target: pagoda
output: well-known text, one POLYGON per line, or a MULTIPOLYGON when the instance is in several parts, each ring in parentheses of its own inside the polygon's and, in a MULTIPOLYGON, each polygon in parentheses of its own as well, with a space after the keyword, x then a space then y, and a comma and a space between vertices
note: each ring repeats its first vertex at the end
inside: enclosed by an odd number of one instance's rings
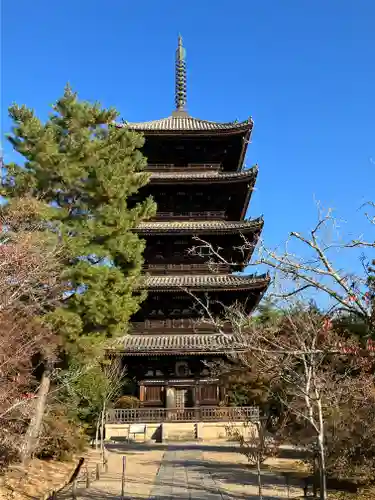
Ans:
POLYGON ((219 314, 223 307, 238 303, 250 314, 266 291, 269 281, 266 275, 259 276, 239 274, 248 264, 263 226, 263 218, 246 220, 245 216, 257 175, 257 167, 244 169, 244 159, 253 126, 252 118, 242 122, 218 123, 190 117, 186 109, 186 74, 185 51, 179 36, 175 67, 176 75, 175 109, 170 117, 147 122, 119 124, 145 135, 143 154, 147 157, 150 181, 134 198, 134 202, 151 195, 157 203, 157 213, 153 220, 141 223, 136 232, 145 240, 143 288, 147 289, 147 298, 133 318, 131 332, 124 338, 121 350, 129 376, 134 382, 134 394, 139 398, 141 407, 162 408, 186 408, 218 405, 225 397, 224 390, 210 374, 209 367, 211 361, 225 358, 231 351, 237 349, 234 335, 229 331, 224 335, 217 332, 209 322, 202 321, 199 300, 209 302, 213 314, 219 314), (214 258, 207 245, 201 245, 201 252, 191 252, 192 248, 197 246, 197 238, 221 250, 221 258, 212 265, 214 258), (248 251, 242 252, 243 238, 254 245, 247 245, 248 251))

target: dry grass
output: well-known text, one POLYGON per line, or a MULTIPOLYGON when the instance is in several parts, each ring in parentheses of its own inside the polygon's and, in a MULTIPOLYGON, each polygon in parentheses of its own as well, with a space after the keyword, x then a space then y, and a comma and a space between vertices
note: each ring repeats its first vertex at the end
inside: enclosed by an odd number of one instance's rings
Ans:
POLYGON ((375 487, 368 487, 370 488, 366 488, 359 492, 355 493, 346 493, 342 492, 332 493, 329 494, 329 500, 374 500, 375 498, 375 487))
POLYGON ((68 480, 76 465, 77 461, 75 460, 64 462, 59 462, 51 460, 43 460, 33 459, 28 467, 14 466, 8 469, 0 479, 0 500, 22 500, 41 499, 53 490, 58 489, 68 480))

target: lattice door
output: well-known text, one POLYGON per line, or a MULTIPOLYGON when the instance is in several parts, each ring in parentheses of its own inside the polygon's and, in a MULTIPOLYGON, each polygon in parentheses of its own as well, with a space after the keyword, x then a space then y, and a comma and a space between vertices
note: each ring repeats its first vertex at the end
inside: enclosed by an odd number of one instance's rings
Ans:
POLYGON ((186 404, 187 396, 187 389, 177 389, 176 392, 176 408, 179 409, 184 409, 186 404))

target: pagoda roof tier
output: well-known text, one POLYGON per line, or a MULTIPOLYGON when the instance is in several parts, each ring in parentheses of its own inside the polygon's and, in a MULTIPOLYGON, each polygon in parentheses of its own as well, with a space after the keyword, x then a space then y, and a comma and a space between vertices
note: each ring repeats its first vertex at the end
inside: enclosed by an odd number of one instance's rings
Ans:
POLYGON ((184 183, 188 182, 193 184, 210 182, 220 183, 235 182, 248 182, 252 181, 254 185, 258 172, 258 166, 243 171, 235 172, 221 172, 216 170, 196 171, 189 171, 189 168, 184 169, 180 167, 180 172, 176 169, 172 171, 164 170, 166 171, 152 171, 150 180, 153 184, 184 183))
POLYGON ((117 127, 128 127, 129 129, 142 132, 146 134, 161 134, 165 135, 174 134, 190 134, 194 135, 199 134, 213 134, 217 135, 224 134, 233 134, 246 132, 251 130, 253 126, 253 121, 251 117, 244 121, 240 122, 236 121, 230 122, 216 122, 199 119, 190 116, 184 111, 175 112, 170 116, 165 118, 143 122, 125 122, 121 124, 116 124, 117 127))
POLYGON ((262 230, 264 223, 263 216, 256 219, 245 221, 206 220, 186 221, 181 220, 167 221, 149 221, 140 223, 138 227, 134 230, 139 234, 163 234, 167 233, 182 234, 193 234, 197 233, 208 234, 212 233, 217 234, 229 234, 238 233, 259 232, 262 230))
POLYGON ((207 274, 205 275, 154 275, 146 276, 139 288, 148 290, 168 293, 183 289, 204 291, 215 290, 247 290, 258 289, 265 291, 270 281, 269 274, 257 275, 244 275, 222 274, 207 274))
POLYGON ((126 354, 136 356, 143 356, 160 354, 164 355, 185 354, 191 355, 204 354, 216 354, 227 353, 230 351, 243 351, 245 347, 234 334, 210 334, 176 334, 154 335, 146 334, 136 335, 130 334, 119 340, 118 347, 123 350, 126 354))

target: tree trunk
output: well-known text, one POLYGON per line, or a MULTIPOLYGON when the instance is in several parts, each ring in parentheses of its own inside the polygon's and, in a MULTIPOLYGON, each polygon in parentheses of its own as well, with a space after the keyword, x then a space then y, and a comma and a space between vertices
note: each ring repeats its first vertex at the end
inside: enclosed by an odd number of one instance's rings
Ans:
POLYGON ((318 445, 319 467, 319 472, 320 500, 327 500, 327 488, 326 469, 326 465, 324 445, 324 433, 320 431, 318 438, 318 445))
POLYGON ((47 398, 51 383, 51 368, 46 368, 43 373, 35 403, 34 413, 31 419, 26 433, 25 438, 21 452, 21 460, 24 465, 32 456, 35 451, 38 441, 42 424, 45 411, 47 398))
POLYGON ((261 465, 262 461, 261 457, 263 456, 264 442, 264 437, 263 428, 260 421, 258 421, 257 423, 256 421, 256 426, 258 434, 257 439, 258 443, 258 449, 256 450, 257 454, 256 461, 257 468, 258 490, 258 495, 260 500, 262 500, 263 496, 262 495, 262 488, 261 465))
POLYGON ((101 427, 100 431, 101 437, 101 451, 102 463, 104 463, 104 439, 105 415, 106 407, 106 403, 104 400, 103 405, 103 407, 101 415, 101 427))
POLYGON ((262 500, 263 496, 262 495, 262 487, 261 468, 261 461, 259 456, 257 459, 257 470, 258 488, 258 496, 260 500, 262 500))
POLYGON ((99 444, 99 437, 100 421, 100 415, 97 420, 96 428, 95 439, 95 448, 97 451, 99 444))
POLYGON ((317 402, 319 420, 320 426, 320 431, 318 435, 318 445, 319 467, 320 489, 320 500, 327 500, 326 470, 325 459, 324 434, 324 426, 322 408, 321 401, 319 398, 317 402))

